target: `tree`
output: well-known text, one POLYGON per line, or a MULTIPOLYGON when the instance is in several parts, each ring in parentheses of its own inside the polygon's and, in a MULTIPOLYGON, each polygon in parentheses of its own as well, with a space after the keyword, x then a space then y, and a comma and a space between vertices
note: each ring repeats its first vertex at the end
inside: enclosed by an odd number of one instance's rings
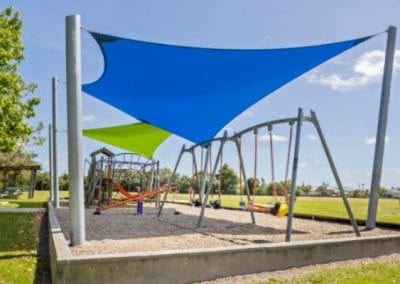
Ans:
POLYGON ((59 179, 59 189, 61 190, 68 191, 69 189, 69 178, 67 173, 64 173, 59 179))
POLYGON ((48 172, 39 172, 37 176, 36 183, 36 187, 34 187, 38 190, 48 190, 50 189, 50 185, 49 174, 48 172))
MULTIPOLYGON (((0 152, 0 165, 26 165, 35 164, 33 159, 36 155, 28 152, 24 149, 22 145, 18 145, 13 152, 0 152)), ((30 171, 12 171, 8 172, 3 172, 2 175, 4 176, 0 176, 0 188, 4 188, 5 185, 3 179, 5 179, 7 184, 10 182, 14 184, 14 185, 19 184, 29 184, 30 180, 30 171)))
POLYGON ((328 194, 328 189, 329 183, 327 183, 323 182, 316 190, 317 194, 318 192, 320 196, 327 196, 328 194))
POLYGON ((186 175, 181 175, 183 176, 179 176, 179 177, 176 181, 177 186, 180 193, 187 193, 189 188, 191 187, 192 181, 191 177, 190 177, 186 175))
MULTIPOLYGON (((19 16, 19 13, 15 11, 10 7, 0 13, 0 92, 1 96, 0 105, 0 111, 2 123, 0 123, 0 152, 10 152, 15 150, 17 146, 23 143, 27 143, 35 130, 26 120, 35 116, 35 106, 39 105, 40 100, 35 97, 28 99, 28 95, 34 92, 37 86, 34 84, 27 84, 19 74, 18 69, 20 63, 24 60, 22 39, 21 35, 22 29, 22 22, 19 16)), ((37 127, 41 128, 42 124, 37 127)))
POLYGON ((381 186, 378 191, 379 197, 384 197, 385 195, 388 191, 388 189, 382 186, 381 186))
POLYGON ((247 179, 247 184, 250 191, 250 194, 255 195, 259 195, 260 193, 260 182, 258 178, 256 179, 255 179, 252 177, 247 179))
POLYGON ((306 185, 303 184, 301 188, 301 190, 307 197, 309 193, 310 191, 311 193, 312 187, 312 186, 308 184, 306 185))
POLYGON ((216 179, 218 182, 221 181, 221 193, 226 194, 235 194, 236 192, 236 187, 239 181, 239 180, 235 172, 226 164, 224 164, 220 169, 218 174, 216 175, 216 179))
MULTIPOLYGON (((164 167, 159 170, 160 182, 161 184, 170 182, 170 179, 172 175, 172 172, 170 168, 164 167)), ((178 178, 177 176, 175 180, 179 179, 178 178)))

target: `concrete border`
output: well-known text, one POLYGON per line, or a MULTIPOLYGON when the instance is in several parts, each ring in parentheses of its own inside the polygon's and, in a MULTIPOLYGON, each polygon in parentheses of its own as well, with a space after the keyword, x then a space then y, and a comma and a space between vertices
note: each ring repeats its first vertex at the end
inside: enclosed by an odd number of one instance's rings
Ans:
POLYGON ((199 249, 175 250, 171 251, 139 253, 125 253, 109 255, 81 256, 72 256, 71 252, 59 226, 53 207, 49 203, 50 252, 53 283, 187 283, 214 279, 223 277, 283 269, 367 257, 375 257, 400 252, 400 235, 354 238, 334 239, 314 241, 299 241, 288 243, 278 243, 199 249))

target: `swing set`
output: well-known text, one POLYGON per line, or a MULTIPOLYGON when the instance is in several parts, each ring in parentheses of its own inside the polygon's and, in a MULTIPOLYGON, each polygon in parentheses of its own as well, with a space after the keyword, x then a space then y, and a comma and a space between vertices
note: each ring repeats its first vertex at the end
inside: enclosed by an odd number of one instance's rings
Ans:
MULTIPOLYGON (((201 195, 198 189, 201 187, 201 177, 206 179, 210 177, 212 173, 212 165, 213 164, 209 163, 209 172, 207 172, 207 166, 203 167, 204 161, 204 147, 201 147, 200 162, 200 168, 204 168, 204 172, 198 172, 196 159, 195 152, 195 148, 193 148, 192 157, 192 183, 191 190, 189 196, 189 200, 191 204, 197 207, 201 205, 201 195), (194 198, 197 190, 199 194, 199 198, 194 198)), ((211 179, 209 180, 210 184, 210 189, 212 198, 209 203, 211 208, 217 209, 221 207, 221 198, 222 180, 222 176, 221 172, 223 165, 223 157, 221 152, 221 157, 220 161, 219 170, 220 173, 218 179, 218 195, 217 199, 214 199, 214 184, 211 184, 211 179)), ((208 160, 212 161, 212 148, 209 152, 207 150, 208 160)))
MULTIPOLYGON (((282 189, 284 198, 283 202, 279 200, 276 187, 275 176, 274 150, 273 143, 273 136, 272 132, 273 128, 273 124, 267 124, 268 131, 270 154, 271 182, 272 193, 275 201, 274 205, 262 205, 254 203, 254 197, 256 193, 257 189, 257 182, 258 148, 258 132, 259 128, 254 128, 254 172, 252 186, 252 192, 253 198, 248 202, 247 209, 253 211, 253 212, 270 213, 275 216, 279 217, 283 217, 287 215, 289 207, 288 206, 289 202, 288 185, 288 178, 290 163, 293 133, 293 127, 294 121, 289 121, 289 131, 288 148, 286 162, 284 181, 282 185, 282 189)), ((240 204, 241 208, 245 207, 244 201, 241 199, 240 204)), ((242 185, 240 185, 241 189, 241 195, 242 193, 242 185)), ((240 168, 240 174, 242 171, 240 168)), ((239 169, 241 165, 240 162, 239 169)), ((241 174, 240 179, 241 181, 241 174)))
MULTIPOLYGON (((342 184, 315 112, 311 111, 309 116, 304 116, 303 110, 299 108, 297 117, 287 118, 269 121, 248 128, 228 137, 226 130, 222 137, 216 137, 187 148, 183 145, 171 176, 169 184, 173 184, 176 177, 177 170, 181 162, 183 154, 188 153, 192 155, 193 182, 197 185, 199 197, 198 202, 201 207, 200 213, 197 224, 197 228, 201 227, 204 217, 204 213, 213 185, 218 168, 222 169, 222 164, 223 148, 227 142, 233 142, 236 147, 239 164, 239 172, 240 194, 243 195, 243 182, 247 200, 247 206, 241 197, 240 204, 241 208, 247 210, 250 214, 252 223, 256 224, 254 212, 270 213, 278 217, 282 217, 287 215, 286 241, 290 241, 291 238, 296 186, 297 172, 299 158, 301 131, 303 122, 310 122, 315 128, 341 195, 345 207, 356 236, 361 236, 342 184), (263 205, 254 203, 254 197, 256 193, 257 185, 258 143, 258 133, 262 128, 267 128, 269 139, 272 194, 276 204, 270 205, 263 205), (275 179, 275 170, 273 136, 273 127, 279 124, 289 124, 289 134, 284 181, 282 187, 283 199, 279 201, 275 179), (241 144, 241 140, 242 136, 252 132, 254 135, 254 163, 253 180, 250 192, 250 186, 247 181, 241 144), (205 149, 206 153, 203 162, 203 153, 201 156, 201 164, 202 174, 200 175, 197 168, 196 151, 194 151, 200 147, 202 154, 205 149), (213 143, 219 145, 217 154, 212 165, 211 149, 213 143), (296 126, 296 134, 294 138, 294 142, 293 159, 292 156, 293 132, 294 126, 296 126), (292 165, 291 175, 291 179, 289 180, 290 165, 292 165), (207 173, 209 167, 209 175, 207 173)), ((166 191, 159 208, 158 217, 162 214, 163 207, 167 199, 168 191, 166 191)), ((218 197, 220 201, 222 174, 219 175, 218 197)))

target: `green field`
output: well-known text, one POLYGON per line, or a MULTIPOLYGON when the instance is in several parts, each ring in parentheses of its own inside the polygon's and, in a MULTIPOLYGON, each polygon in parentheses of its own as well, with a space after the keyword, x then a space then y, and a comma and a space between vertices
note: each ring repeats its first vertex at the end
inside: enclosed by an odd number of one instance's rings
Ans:
MULTIPOLYGON (((327 197, 297 197, 295 205, 295 213, 312 214, 333 217, 341 217, 348 218, 341 198, 327 197)), ((4 198, 0 198, 0 208, 31 208, 44 207, 49 195, 49 191, 35 191, 35 199, 27 199, 27 193, 24 193, 17 198, 13 199, 4 198)), ((383 222, 396 223, 400 223, 400 204, 398 199, 379 199, 378 214, 377 220, 383 222)), ((348 198, 354 214, 357 219, 365 220, 368 206, 368 198, 348 198)), ((222 197, 222 206, 230 208, 239 208, 239 203, 240 197, 236 195, 226 195, 222 197)), ((255 196, 255 203, 262 204, 272 204, 275 200, 270 196, 255 196)), ((187 194, 169 194, 169 200, 175 199, 177 201, 188 202, 189 199, 187 194)), ((68 197, 68 191, 60 191, 60 197, 64 198, 68 197)), ((210 199, 216 199, 218 196, 210 197, 210 199)), ((247 198, 243 197, 244 201, 247 198)))
POLYGON ((270 284, 275 283, 295 283, 304 284, 308 283, 335 284, 372 283, 400 283, 400 261, 396 260, 397 261, 386 261, 382 262, 378 261, 373 261, 370 263, 363 263, 336 267, 332 268, 318 269, 317 271, 308 273, 300 277, 290 280, 273 278, 259 283, 266 283, 270 284))
MULTIPOLYGON (((297 197, 295 205, 295 213, 311 214, 334 217, 341 217, 348 218, 341 198, 331 197, 297 197)), ((377 221, 393 223, 400 223, 400 205, 398 199, 380 199, 379 201, 377 221)), ((349 198, 349 201, 356 219, 365 220, 368 206, 368 198, 349 198)), ((222 207, 239 208, 239 204, 240 196, 228 195, 226 196, 222 196, 222 207)), ((255 203, 262 204, 272 204, 274 201, 271 196, 255 196, 255 203)), ((174 196, 177 201, 183 201, 188 202, 189 198, 187 194, 169 194, 169 200, 173 199, 174 196)), ((214 199, 218 198, 214 195, 214 199)), ((245 197, 242 198, 246 201, 245 197)))
MULTIPOLYGON (((34 198, 32 199, 28 199, 28 193, 26 192, 22 193, 21 195, 16 198, 10 199, 12 198, 0 198, 0 209, 3 208, 36 208, 45 207, 47 201, 49 197, 50 196, 49 191, 35 191, 34 198)), ((60 191, 60 197, 63 198, 68 197, 68 191, 60 191)))

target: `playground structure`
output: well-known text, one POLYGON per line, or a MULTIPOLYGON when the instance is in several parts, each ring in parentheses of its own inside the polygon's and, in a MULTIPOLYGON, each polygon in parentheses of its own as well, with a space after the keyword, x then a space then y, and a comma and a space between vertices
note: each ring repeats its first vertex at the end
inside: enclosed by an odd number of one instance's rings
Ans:
MULTIPOLYGON (((114 255, 107 259, 102 255, 97 259, 91 257, 83 259, 69 255, 68 245, 57 226, 52 226, 52 238, 54 245, 49 249, 60 248, 53 254, 57 259, 56 272, 62 280, 75 276, 81 281, 97 279, 101 282, 110 279, 140 282, 139 277, 143 277, 145 283, 147 275, 160 276, 158 283, 177 283, 177 280, 188 282, 196 282, 206 276, 212 278, 263 271, 281 269, 302 265, 319 263, 392 253, 399 250, 398 237, 369 239, 365 238, 328 242, 324 241, 289 244, 279 246, 266 244, 255 247, 221 250, 172 252, 168 254, 134 254, 131 261, 125 254, 120 256, 119 269, 115 269, 118 258, 114 255), (182 257, 193 260, 193 262, 185 261, 185 267, 180 269, 188 274, 186 278, 180 273, 170 273, 171 270, 182 264, 182 257), (179 279, 166 280, 169 276, 177 276, 179 279), (253 265, 242 265, 244 259, 253 265), (64 240, 62 246, 57 244, 57 240, 64 240), (219 270, 210 270, 209 267, 219 267, 219 270), (107 274, 104 278, 100 275, 103 271, 107 274), (99 265, 99 269, 93 269, 94 265, 99 265), (135 275, 131 271, 141 271, 135 275), (146 260, 149 265, 144 267, 146 260), (137 267, 131 264, 137 262, 137 267), (281 256, 275 253, 281 252, 281 256)), ((67 17, 67 75, 69 147, 71 147, 69 158, 70 186, 75 189, 70 193, 71 231, 70 245, 75 246, 85 242, 85 223, 81 198, 83 190, 82 163, 82 148, 80 119, 81 79, 80 53, 80 17, 75 15, 67 17)), ((369 227, 374 228, 376 219, 377 189, 380 182, 386 125, 388 110, 396 28, 389 27, 385 67, 379 117, 371 188, 370 209, 368 213, 369 227)), ((342 186, 323 136, 322 132, 318 132, 330 165, 345 203, 348 214, 349 209, 342 191, 342 186)), ((221 142, 220 149, 226 141, 232 141, 236 145, 241 163, 243 163, 240 146, 240 139, 224 136, 215 141, 211 138, 209 142, 221 142)), ((299 115, 295 121, 299 126, 296 136, 296 149, 298 146, 302 121, 311 121, 318 130, 319 125, 317 120, 313 121, 299 115)), ((206 188, 206 183, 201 180, 202 214, 210 188, 206 188)), ((147 110, 157 113, 153 108, 138 107, 137 101, 131 105, 125 100, 120 100, 128 109, 147 110)), ((294 178, 298 160, 295 148, 292 174, 294 178)), ((151 123, 146 114, 132 115, 151 123)), ((201 99, 208 104, 205 111, 214 106, 207 99, 201 99)), ((289 211, 288 226, 292 219, 293 210, 289 211)), ((183 146, 177 164, 183 154, 187 149, 183 146)), ((114 96, 120 94, 126 96, 126 92, 110 93, 114 96)), ((180 100, 170 100, 174 107, 180 100)), ((249 187, 246 183, 246 194, 249 199, 249 187)), ((204 141, 200 147, 209 150, 204 141)), ((354 219, 349 215, 356 233, 357 229, 354 225, 354 219)), ((192 128, 199 129, 192 124, 184 122, 192 128)), ((294 190, 292 177, 290 192, 294 190)), ((216 159, 216 166, 219 157, 223 153, 219 153, 216 159)), ((290 209, 295 205, 289 200, 290 209)), ((179 118, 172 121, 178 125, 179 118)), ((166 120, 165 114, 163 112, 162 121, 166 120)), ((159 77, 152 72, 152 78, 159 77)), ((294 198, 294 194, 289 194, 289 198, 294 198)), ((245 91, 246 96, 253 92, 245 91)), ((262 62, 263 70, 267 64, 262 62)), ((246 171, 242 166, 241 174, 246 171)), ((132 72, 123 72, 132 76, 132 72)), ((229 89, 229 95, 235 90, 229 89)), ((212 173, 217 171, 214 165, 212 173)), ((181 75, 176 77, 183 81, 181 75)), ((157 89, 157 94, 163 93, 157 89)), ((160 104, 165 110, 165 104, 160 104)), ((168 192, 164 194, 165 201, 168 192)), ((182 85, 171 82, 177 86, 182 85)), ((184 72, 189 72, 185 67, 184 72)), ((121 83, 116 82, 120 87, 121 83)))
MULTIPOLYGON (((71 229, 71 245, 79 245, 85 241, 84 203, 83 199, 82 130, 80 118, 81 110, 81 94, 82 90, 145 122, 167 130, 199 144, 207 140, 212 141, 216 132, 234 117, 248 107, 302 74, 333 57, 380 34, 334 43, 297 48, 279 49, 280 56, 275 53, 278 49, 270 50, 261 50, 257 53, 261 60, 254 60, 253 51, 249 53, 245 50, 229 50, 233 61, 227 61, 227 56, 220 56, 228 50, 196 48, 183 48, 163 44, 155 45, 159 51, 148 52, 141 42, 92 32, 103 52, 106 62, 112 60, 119 64, 106 64, 103 76, 93 84, 81 85, 81 27, 79 14, 66 17, 67 98, 70 187, 75 189, 70 191, 71 229), (180 104, 184 108, 190 105, 194 107, 191 112, 201 111, 208 121, 200 120, 195 116, 189 121, 187 116, 182 116, 182 112, 163 112, 170 104, 175 107, 180 104), (155 88, 146 90, 146 100, 142 100, 143 87, 150 87, 148 78, 163 78, 155 88), (133 75, 143 79, 127 86, 132 88, 121 88, 133 75), (135 59, 139 55, 148 70, 152 70, 148 75, 135 59), (197 92, 198 96, 188 96, 188 87, 193 85, 199 88, 191 91, 192 95, 197 92), (253 84, 249 77, 258 76, 260 84, 253 84), (154 60, 154 52, 160 55, 165 61, 154 60), (241 78, 243 84, 236 85, 231 84, 241 78), (223 107, 225 111, 221 112, 221 102, 228 102, 223 107), (162 56, 171 50, 174 56, 162 56), (125 43, 120 45, 114 45, 116 40, 125 43), (120 72, 129 68, 130 72, 120 72), (217 89, 226 91, 216 93, 217 89), (191 68, 187 68, 189 61, 191 68)), ((384 32, 388 34, 377 132, 369 203, 367 229, 374 229, 376 220, 378 197, 378 189, 381 179, 384 148, 395 47, 396 27, 391 26, 384 32)), ((288 228, 292 220, 294 194, 290 194, 288 228)), ((325 146, 324 148, 337 183, 339 178, 325 146)), ((296 176, 297 159, 295 150, 292 176, 296 176)), ((205 194, 205 184, 202 180, 201 194, 205 194)), ((291 191, 294 190, 294 179, 292 178, 291 191)), ((205 204, 202 195, 202 212, 205 204)), ((355 221, 351 220, 357 234, 355 221)), ((290 229, 286 239, 290 241, 290 229)), ((247 196, 249 194, 248 185, 246 185, 247 196)), ((180 155, 184 154, 184 146, 180 155)), ((345 201, 348 214, 349 209, 345 201)))
POLYGON ((91 154, 91 160, 89 164, 88 175, 88 180, 85 191, 85 204, 87 207, 91 205, 97 205, 96 213, 98 214, 102 211, 112 208, 124 205, 130 202, 138 202, 142 201, 146 198, 152 198, 170 189, 170 186, 166 185, 160 186, 158 175, 159 175, 159 162, 153 159, 148 159, 133 153, 125 153, 115 154, 105 148, 101 148, 91 154), (114 189, 122 198, 117 201, 112 201, 114 189))
MULTIPOLYGON (((310 116, 304 116, 300 107, 297 117, 287 118, 269 121, 250 127, 228 137, 227 132, 221 137, 217 137, 200 143, 188 148, 183 145, 172 173, 170 184, 173 183, 182 157, 184 153, 189 153, 192 157, 195 172, 197 172, 197 162, 195 153, 195 149, 201 147, 207 150, 203 167, 203 173, 207 172, 208 164, 213 162, 210 160, 212 143, 219 143, 218 152, 215 159, 209 179, 208 184, 206 181, 207 175, 203 174, 199 182, 200 188, 199 193, 200 197, 201 209, 197 224, 198 229, 203 223, 204 213, 217 169, 221 159, 224 146, 229 141, 235 144, 240 167, 240 175, 244 181, 247 181, 241 146, 241 137, 248 133, 254 133, 255 147, 254 149, 255 157, 254 177, 256 177, 257 151, 257 135, 260 129, 264 128, 268 128, 270 138, 272 179, 274 183, 274 175, 272 137, 272 130, 274 125, 281 124, 287 124, 292 128, 296 124, 296 132, 291 177, 290 194, 285 193, 285 207, 288 206, 288 218, 286 232, 286 241, 290 241, 292 230, 297 172, 299 157, 301 130, 303 122, 310 122, 315 128, 336 182, 352 226, 357 237, 359 237, 360 233, 355 219, 345 193, 343 186, 316 115, 312 110, 310 116)), ((285 214, 280 211, 280 205, 276 204, 270 208, 252 204, 251 192, 248 183, 244 182, 247 197, 247 201, 250 206, 249 211, 253 225, 255 221, 254 211, 273 213, 277 215, 285 214)), ((290 137, 289 142, 285 177, 286 181, 288 177, 292 138, 290 137)), ((162 213, 163 207, 167 199, 168 191, 166 191, 159 209, 158 216, 162 213)), ((276 191, 274 196, 277 201, 276 191)), ((292 130, 290 130, 290 136, 292 136, 292 130)))
POLYGON ((1 193, 7 192, 7 197, 14 197, 23 192, 23 187, 13 186, 9 186, 9 181, 8 176, 11 171, 17 174, 22 171, 30 171, 31 173, 30 178, 30 182, 28 192, 28 198, 30 199, 34 198, 34 194, 36 182, 37 171, 41 169, 41 165, 3 165, 5 166, 0 166, 0 170, 3 174, 3 189, 1 189, 1 193))

